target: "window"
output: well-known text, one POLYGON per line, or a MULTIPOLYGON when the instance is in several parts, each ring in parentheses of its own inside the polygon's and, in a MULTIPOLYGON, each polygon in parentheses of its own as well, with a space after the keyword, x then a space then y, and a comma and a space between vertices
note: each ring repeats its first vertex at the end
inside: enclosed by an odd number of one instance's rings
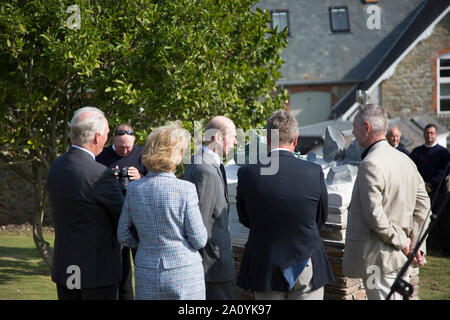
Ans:
POLYGON ((287 29, 287 34, 290 35, 289 24, 289 14, 288 10, 271 10, 270 13, 271 13, 272 23, 272 29, 275 29, 277 26, 278 33, 282 32, 286 27, 287 29))
POLYGON ((437 89, 438 99, 438 113, 446 113, 450 114, 450 53, 439 57, 437 60, 437 69, 439 73, 437 78, 438 82, 437 89))
POLYGON ((348 13, 348 10, 346 6, 342 6, 344 7, 329 7, 330 23, 331 31, 334 32, 350 32, 348 13))

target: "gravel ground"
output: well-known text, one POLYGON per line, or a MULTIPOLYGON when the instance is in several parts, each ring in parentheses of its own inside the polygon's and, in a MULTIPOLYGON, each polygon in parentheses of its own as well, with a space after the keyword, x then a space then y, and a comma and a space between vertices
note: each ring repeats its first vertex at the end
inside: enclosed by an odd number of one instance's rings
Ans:
MULTIPOLYGON (((14 224, 2 225, 0 227, 0 232, 32 232, 33 228, 33 224, 25 223, 27 224, 22 224, 18 225, 14 224)), ((54 227, 48 226, 44 226, 43 228, 43 232, 54 232, 54 227)))

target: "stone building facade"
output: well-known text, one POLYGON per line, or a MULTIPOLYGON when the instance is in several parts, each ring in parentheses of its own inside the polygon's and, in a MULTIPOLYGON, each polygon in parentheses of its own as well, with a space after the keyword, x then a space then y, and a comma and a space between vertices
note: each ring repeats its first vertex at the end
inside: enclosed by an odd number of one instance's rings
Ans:
POLYGON ((438 75, 437 64, 437 59, 441 56, 450 52, 450 14, 448 14, 435 26, 431 35, 417 44, 404 58, 396 67, 393 75, 389 78, 383 81, 381 85, 382 103, 391 115, 398 116, 413 113, 419 113, 437 112, 437 79, 438 75))

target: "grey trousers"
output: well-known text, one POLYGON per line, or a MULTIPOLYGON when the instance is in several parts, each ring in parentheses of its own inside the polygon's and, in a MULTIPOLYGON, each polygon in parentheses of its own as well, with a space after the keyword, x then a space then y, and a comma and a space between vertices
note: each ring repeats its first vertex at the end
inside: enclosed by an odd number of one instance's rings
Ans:
POLYGON ((237 300, 237 289, 235 285, 234 281, 224 281, 222 282, 206 282, 206 300, 237 300))
POLYGON ((255 292, 255 300, 323 300, 324 291, 324 287, 315 290, 311 290, 312 287, 313 269, 311 260, 310 260, 303 271, 300 275, 296 282, 294 286, 290 291, 286 292, 273 291, 269 292, 255 292))

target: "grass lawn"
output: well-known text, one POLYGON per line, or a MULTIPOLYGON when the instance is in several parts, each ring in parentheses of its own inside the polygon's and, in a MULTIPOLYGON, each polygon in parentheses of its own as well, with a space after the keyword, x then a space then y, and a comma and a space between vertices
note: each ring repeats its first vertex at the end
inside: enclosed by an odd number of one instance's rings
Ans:
MULTIPOLYGON (((51 281, 49 269, 39 256, 37 249, 35 247, 31 231, 27 230, 3 231, 0 228, 0 300, 53 300, 57 299, 56 288, 55 284, 51 281)), ((420 269, 419 296, 421 300, 450 300, 450 258, 441 256, 438 252, 430 251, 427 259, 428 263, 420 269)), ((46 240, 53 246, 54 236, 52 232, 47 231, 44 234, 46 240)))
MULTIPOLYGON (((32 231, 0 231, 0 300, 57 300, 56 288, 55 284, 51 281, 49 269, 40 257, 33 240, 32 231)), ((53 246, 54 236, 52 232, 44 232, 45 239, 53 246)))

